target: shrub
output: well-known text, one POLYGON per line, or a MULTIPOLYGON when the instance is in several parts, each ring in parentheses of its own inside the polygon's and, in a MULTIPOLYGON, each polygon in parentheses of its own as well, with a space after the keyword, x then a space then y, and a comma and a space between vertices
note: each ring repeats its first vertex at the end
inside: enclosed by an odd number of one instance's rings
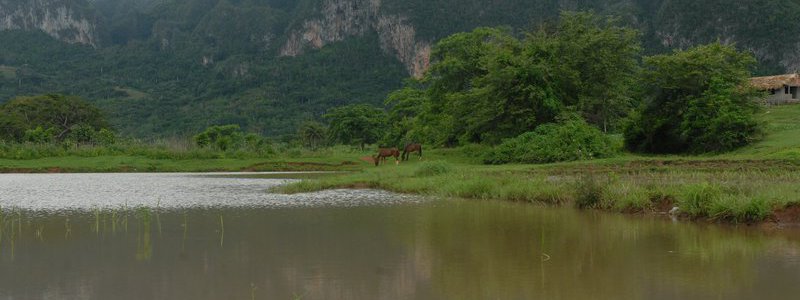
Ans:
POLYGON ((45 130, 42 126, 38 126, 34 129, 30 129, 26 130, 24 134, 23 141, 37 144, 41 144, 53 142, 55 138, 56 133, 56 129, 52 127, 45 130))
POLYGON ((483 158, 486 163, 494 164, 515 163, 545 163, 593 159, 612 156, 616 151, 613 147, 613 143, 611 139, 596 128, 587 124, 582 118, 572 118, 561 123, 541 125, 532 132, 525 133, 515 138, 506 140, 483 158))
POLYGON ((679 206, 681 210, 692 216, 707 216, 714 203, 719 201, 723 194, 721 186, 704 183, 687 186, 682 196, 678 198, 679 206))
POLYGON ((223 151, 233 148, 239 147, 244 141, 244 136, 241 131, 239 125, 232 124, 234 125, 213 126, 209 127, 204 131, 193 138, 199 147, 214 147, 223 151))
POLYGON ((598 181, 592 176, 584 176, 577 184, 575 202, 576 207, 583 209, 586 208, 595 208, 599 206, 603 198, 604 190, 598 181))
POLYGON ((749 53, 738 52, 734 47, 715 43, 667 55, 659 55, 646 58, 645 61, 649 68, 644 77, 646 89, 650 95, 639 109, 630 116, 624 127, 625 145, 630 151, 654 153, 717 152, 728 151, 747 144, 759 136, 760 126, 754 119, 759 107, 754 100, 761 94, 748 84, 749 74, 748 69, 756 62, 749 53))
POLYGON ((66 139, 74 142, 77 144, 81 144, 90 143, 94 141, 95 133, 96 133, 95 129, 91 126, 86 124, 79 124, 71 127, 66 139))

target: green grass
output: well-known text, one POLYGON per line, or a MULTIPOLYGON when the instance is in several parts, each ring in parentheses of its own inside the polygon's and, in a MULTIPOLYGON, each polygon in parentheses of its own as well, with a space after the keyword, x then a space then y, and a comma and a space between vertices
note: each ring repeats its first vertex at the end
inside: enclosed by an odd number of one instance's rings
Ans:
POLYGON ((451 149, 426 149, 424 161, 414 157, 396 167, 390 159, 388 164, 376 167, 361 158, 373 153, 342 146, 314 151, 293 148, 277 147, 273 153, 262 157, 235 153, 210 153, 168 148, 157 151, 147 149, 105 152, 95 149, 60 152, 64 156, 27 159, 0 159, 0 171, 46 172, 51 171, 86 172, 168 172, 243 171, 354 171, 344 174, 321 176, 278 188, 278 192, 295 193, 337 188, 373 188, 405 193, 474 199, 494 199, 552 205, 562 205, 625 212, 662 213, 677 205, 684 216, 726 222, 746 223, 764 221, 776 210, 800 204, 800 129, 800 105, 768 108, 761 117, 765 124, 765 137, 752 145, 731 153, 699 156, 663 155, 655 156, 624 154, 607 159, 536 165, 511 165, 491 166, 481 164, 486 147, 475 145, 451 149))
POLYGON ((276 158, 266 159, 252 158, 238 159, 234 158, 226 159, 157 159, 135 156, 115 156, 81 157, 68 156, 25 160, 0 159, 0 172, 124 172, 201 172, 224 171, 346 171, 359 169, 367 162, 347 161, 333 162, 329 161, 321 162, 316 158, 301 159, 288 159, 276 158))
POLYGON ((735 163, 726 164, 702 169, 685 169, 681 167, 661 167, 654 165, 639 165, 618 173, 601 168, 593 172, 585 165, 566 165, 556 168, 541 168, 521 166, 494 166, 450 165, 447 172, 431 173, 429 163, 408 162, 400 166, 384 166, 350 174, 328 176, 276 188, 277 192, 292 193, 316 191, 335 188, 374 188, 404 193, 472 199, 493 199, 553 205, 568 205, 580 208, 591 208, 624 212, 663 213, 678 205, 686 217, 741 223, 762 221, 774 210, 800 203, 800 173, 793 167, 776 167, 771 170, 743 169, 735 163))
POLYGON ((764 139, 733 153, 698 156, 649 156, 625 154, 609 159, 537 165, 511 165, 493 166, 479 165, 480 158, 472 155, 475 146, 456 149, 438 149, 426 152, 426 160, 422 162, 412 160, 397 166, 383 166, 376 168, 367 168, 360 172, 316 178, 277 188, 277 192, 292 193, 305 192, 336 188, 375 188, 405 193, 474 199, 494 199, 554 205, 562 205, 625 212, 664 213, 676 205, 686 217, 738 223, 758 222, 767 219, 774 211, 800 204, 800 141, 800 105, 769 108, 761 117, 766 125, 764 139))
POLYGON ((731 153, 725 156, 738 157, 767 158, 774 158, 800 160, 800 105, 785 105, 783 106, 774 106, 766 109, 762 114, 761 118, 765 125, 765 135, 763 140, 731 153))

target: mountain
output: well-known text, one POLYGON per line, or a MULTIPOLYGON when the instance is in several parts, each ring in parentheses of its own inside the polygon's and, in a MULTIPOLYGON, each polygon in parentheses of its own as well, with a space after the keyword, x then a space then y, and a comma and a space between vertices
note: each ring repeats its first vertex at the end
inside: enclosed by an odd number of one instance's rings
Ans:
POLYGON ((800 1, 749 0, 745 1, 641 0, 0 0, 0 102, 18 95, 54 92, 82 95, 106 110, 118 131, 135 136, 186 135, 213 124, 236 123, 252 131, 274 136, 294 134, 296 125, 307 119, 317 119, 332 107, 352 103, 381 104, 387 92, 400 86, 404 77, 421 75, 428 66, 432 45, 444 36, 482 26, 506 26, 519 29, 531 29, 558 16, 561 10, 587 10, 618 16, 625 23, 641 30, 646 53, 660 53, 718 40, 752 51, 760 61, 757 74, 789 72, 800 68, 800 1))

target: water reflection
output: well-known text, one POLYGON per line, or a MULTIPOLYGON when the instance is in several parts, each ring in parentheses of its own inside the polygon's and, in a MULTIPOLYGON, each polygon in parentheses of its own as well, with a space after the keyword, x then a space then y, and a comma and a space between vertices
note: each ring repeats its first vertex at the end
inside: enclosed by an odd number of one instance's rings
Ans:
POLYGON ((0 218, 0 298, 163 299, 580 299, 787 299, 800 292, 795 280, 800 277, 800 236, 795 232, 768 233, 755 229, 674 223, 662 220, 492 202, 439 201, 419 204, 343 207, 180 209, 138 209, 110 211, 40 213, 32 211, 6 211, 0 218))

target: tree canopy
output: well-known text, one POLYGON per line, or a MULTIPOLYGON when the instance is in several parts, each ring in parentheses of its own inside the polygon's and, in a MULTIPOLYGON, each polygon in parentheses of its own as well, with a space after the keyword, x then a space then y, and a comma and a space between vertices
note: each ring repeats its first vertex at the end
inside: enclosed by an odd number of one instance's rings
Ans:
POLYGON ((36 96, 14 98, 0 106, 0 138, 9 140, 20 141, 26 136, 26 131, 37 129, 43 133, 48 132, 55 140, 63 140, 69 136, 71 132, 79 129, 97 131, 108 128, 108 123, 99 109, 79 97, 56 94, 49 94, 36 96))
POLYGON ((358 145, 363 149, 365 145, 377 142, 388 128, 386 124, 386 115, 385 111, 379 108, 363 104, 354 104, 333 109, 323 116, 330 122, 328 131, 329 137, 335 143, 358 145))
POLYGON ((594 125, 607 129, 617 123, 634 105, 632 92, 636 87, 640 53, 639 34, 636 30, 618 25, 617 20, 588 13, 563 13, 559 22, 525 33, 523 39, 518 39, 511 30, 503 28, 479 28, 469 32, 456 34, 442 40, 434 47, 431 68, 420 83, 409 83, 402 89, 390 94, 387 104, 393 105, 389 114, 392 121, 402 121, 407 130, 393 130, 391 140, 418 140, 437 145, 457 145, 471 143, 485 143, 496 144, 507 138, 515 137, 540 125, 554 122, 559 115, 566 111, 577 111, 594 125))
POLYGON ((718 42, 682 51, 677 51, 671 54, 648 57, 644 60, 647 68, 643 76, 645 89, 648 93, 642 106, 632 115, 629 123, 625 129, 625 144, 629 150, 638 152, 665 153, 727 151, 746 144, 757 136, 759 127, 754 117, 759 108, 757 101, 759 93, 748 84, 749 70, 756 62, 750 54, 738 51, 733 47, 718 42))

